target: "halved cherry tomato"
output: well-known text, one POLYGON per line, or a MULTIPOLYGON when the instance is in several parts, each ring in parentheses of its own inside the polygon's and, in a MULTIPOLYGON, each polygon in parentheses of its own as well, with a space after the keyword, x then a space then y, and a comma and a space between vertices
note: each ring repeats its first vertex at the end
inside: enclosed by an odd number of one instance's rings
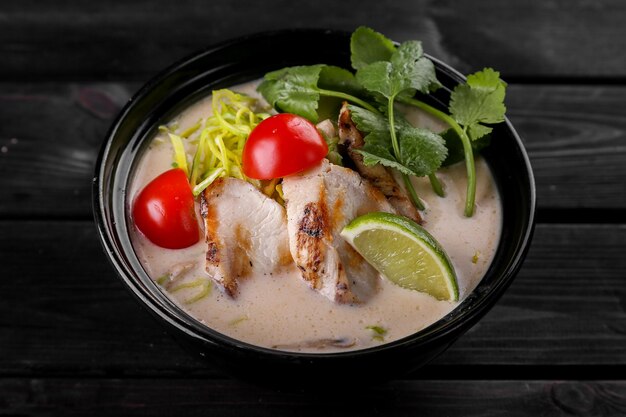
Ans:
POLYGON ((324 139, 313 124, 306 119, 296 115, 285 113, 281 113, 268 118, 257 125, 250 134, 243 149, 242 161, 244 174, 250 178, 259 179, 270 179, 282 177, 302 171, 313 166, 323 159, 328 154, 328 147, 324 139))
POLYGON ((195 244, 200 239, 199 228, 194 207, 194 198, 187 178, 183 170, 179 168, 174 168, 163 173, 148 183, 135 199, 132 212, 134 221, 138 229, 151 241, 160 247, 172 249, 181 249, 195 244))

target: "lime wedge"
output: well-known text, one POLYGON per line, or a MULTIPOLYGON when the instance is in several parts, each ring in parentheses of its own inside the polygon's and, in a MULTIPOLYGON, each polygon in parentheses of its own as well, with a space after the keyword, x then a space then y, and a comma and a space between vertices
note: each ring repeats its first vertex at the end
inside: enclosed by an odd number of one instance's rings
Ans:
POLYGON ((416 223, 404 217, 388 213, 374 212, 356 218, 342 230, 341 236, 388 280, 404 288, 427 293, 440 300, 458 300, 459 294, 455 271, 448 257, 441 246, 426 230, 416 223))

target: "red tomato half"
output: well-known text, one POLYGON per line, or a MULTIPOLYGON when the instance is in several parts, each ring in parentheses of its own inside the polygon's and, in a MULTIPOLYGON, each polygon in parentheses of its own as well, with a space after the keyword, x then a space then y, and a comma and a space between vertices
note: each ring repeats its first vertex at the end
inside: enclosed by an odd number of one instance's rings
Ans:
POLYGON ((246 176, 256 179, 270 179, 282 177, 302 171, 313 166, 323 159, 328 154, 328 147, 324 139, 313 124, 306 119, 296 115, 285 113, 281 113, 268 118, 255 127, 248 137, 243 152, 243 170, 246 176))
POLYGON ((134 221, 138 229, 151 241, 160 247, 172 249, 181 249, 195 244, 200 239, 199 228, 194 207, 194 198, 186 176, 182 169, 177 168, 166 171, 147 184, 135 199, 132 212, 134 221))

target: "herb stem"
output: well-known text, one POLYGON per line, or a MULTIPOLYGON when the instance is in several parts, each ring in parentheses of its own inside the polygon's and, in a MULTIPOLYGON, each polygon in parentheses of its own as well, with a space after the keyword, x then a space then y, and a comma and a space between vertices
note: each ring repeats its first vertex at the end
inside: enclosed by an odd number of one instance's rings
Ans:
POLYGON ((395 122, 393 102, 395 97, 392 95, 389 99, 388 110, 388 114, 390 130, 391 141, 394 152, 396 158, 400 159, 400 151, 395 129, 395 122))
POLYGON ((472 217, 474 211, 474 207, 476 188, 476 178, 475 165, 472 146, 466 131, 467 127, 462 130, 463 134, 464 135, 460 136, 463 144, 464 152, 466 163, 466 168, 468 179, 466 195, 466 200, 465 213, 466 217, 472 217))
POLYGON ((438 196, 443 197, 445 196, 445 191, 444 193, 443 187, 441 183, 434 172, 429 175, 429 181, 430 179, 431 186, 435 192, 438 196))
POLYGON ((471 217, 474 212, 474 208, 476 188, 476 177, 475 166, 471 142, 467 134, 466 128, 461 128, 459 124, 449 115, 423 102, 413 98, 403 98, 402 102, 418 108, 448 124, 457 134, 461 140, 463 146, 468 180, 467 185, 465 210, 464 212, 466 217, 471 217))
MULTIPOLYGON (((394 103, 395 96, 391 96, 389 99, 388 110, 388 114, 391 140, 395 158, 400 159, 400 151, 395 128, 394 103)), ((409 193, 410 198, 413 204, 420 210, 424 210, 424 206, 419 197, 408 175, 404 173, 402 173, 403 180, 406 188, 409 193)))
POLYGON ((341 92, 323 89, 319 89, 318 91, 321 95, 340 98, 350 101, 368 110, 377 114, 381 113, 374 107, 368 103, 354 96, 341 92))
POLYGON ((406 189, 408 190, 410 199, 417 209, 422 211, 426 208, 417 194, 410 179, 408 175, 403 173, 402 176, 406 189))

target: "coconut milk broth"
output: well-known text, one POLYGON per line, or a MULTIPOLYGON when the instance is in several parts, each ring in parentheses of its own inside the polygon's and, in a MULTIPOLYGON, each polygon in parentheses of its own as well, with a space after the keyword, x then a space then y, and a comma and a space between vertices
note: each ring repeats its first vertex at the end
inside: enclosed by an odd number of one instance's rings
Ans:
MULTIPOLYGON (((363 305, 337 305, 309 288, 301 278, 295 266, 291 266, 282 273, 269 276, 252 276, 243 281, 238 299, 232 299, 214 286, 208 296, 197 301, 192 301, 202 288, 196 287, 179 289, 173 292, 162 289, 179 306, 205 325, 228 336, 254 345, 291 351, 321 352, 319 341, 335 340, 339 346, 322 344, 324 352, 363 349, 402 338, 429 326, 453 310, 460 302, 439 301, 426 294, 404 289, 381 279, 380 291, 363 305), (383 337, 372 330, 371 325, 387 330, 383 337)), ((426 204, 423 225, 444 247, 456 270, 461 302, 477 286, 492 261, 499 241, 502 215, 500 202, 492 175, 484 160, 476 158, 477 180, 476 209, 473 218, 463 216, 466 181, 464 163, 439 170, 438 176, 445 187, 446 197, 442 199, 433 193, 427 178, 413 179, 417 191, 426 204)), ((157 247, 132 227, 134 249, 149 276, 155 281, 175 268, 185 267, 186 271, 176 285, 195 282, 200 278, 209 279, 204 267, 206 244, 203 238, 196 245, 180 250, 171 250, 157 247)), ((161 173, 171 168, 173 151, 166 136, 159 133, 139 161, 134 179, 130 188, 130 203, 145 185, 161 173)), ((175 119, 182 131, 211 113, 211 98, 207 97, 193 104, 175 119)), ((408 119, 417 124, 439 130, 445 127, 422 112, 411 109, 408 119)), ((257 83, 249 83, 232 88, 236 91, 259 97, 254 89, 257 83)))

